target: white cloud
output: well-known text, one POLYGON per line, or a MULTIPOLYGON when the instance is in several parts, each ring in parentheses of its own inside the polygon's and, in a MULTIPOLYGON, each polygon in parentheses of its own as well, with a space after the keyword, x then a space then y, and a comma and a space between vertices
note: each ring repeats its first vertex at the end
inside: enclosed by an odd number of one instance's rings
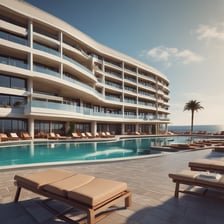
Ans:
POLYGON ((184 50, 179 50, 176 48, 168 48, 163 46, 159 46, 149 50, 142 54, 148 57, 150 57, 156 60, 156 61, 160 61, 169 62, 169 66, 170 64, 171 66, 172 62, 176 61, 180 62, 184 64, 189 64, 195 62, 199 62, 203 60, 203 57, 191 51, 186 49, 184 50))
POLYGON ((188 64, 192 62, 199 62, 203 60, 203 58, 195 53, 189 50, 182 50, 184 51, 177 52, 176 56, 183 59, 183 63, 186 64, 188 64))
POLYGON ((197 38, 200 40, 204 40, 202 39, 209 40, 220 40, 224 41, 224 24, 222 23, 212 26, 206 25, 199 25, 199 26, 196 30, 197 36, 198 34, 197 38))

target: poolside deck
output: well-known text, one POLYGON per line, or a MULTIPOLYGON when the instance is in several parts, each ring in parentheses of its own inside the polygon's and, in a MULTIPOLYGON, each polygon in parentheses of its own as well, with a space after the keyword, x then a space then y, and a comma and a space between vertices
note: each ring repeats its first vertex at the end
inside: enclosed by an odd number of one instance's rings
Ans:
MULTIPOLYGON (((98 223, 100 224, 166 224, 170 223, 175 224, 183 224, 187 223, 202 224, 219 224, 223 223, 224 217, 224 199, 186 195, 181 194, 179 199, 173 197, 174 193, 174 185, 168 177, 168 173, 178 171, 187 167, 188 162, 200 158, 215 158, 224 160, 224 153, 218 153, 214 152, 210 149, 204 149, 204 150, 175 153, 173 154, 159 157, 142 159, 116 162, 91 164, 79 164, 59 167, 76 172, 91 174, 100 177, 114 179, 127 182, 129 187, 133 194, 132 205, 129 209, 117 211, 98 223)), ((22 190, 21 198, 19 203, 12 203, 16 189, 13 183, 13 178, 16 173, 24 173, 44 169, 44 167, 41 168, 32 168, 0 171, 0 211, 1 223, 8 224, 22 224, 26 223, 33 224, 47 223, 52 224, 67 223, 63 221, 55 219, 49 219, 53 216, 45 209, 40 205, 40 196, 32 193, 28 191, 22 190)), ((217 194, 217 192, 212 193, 217 194)))

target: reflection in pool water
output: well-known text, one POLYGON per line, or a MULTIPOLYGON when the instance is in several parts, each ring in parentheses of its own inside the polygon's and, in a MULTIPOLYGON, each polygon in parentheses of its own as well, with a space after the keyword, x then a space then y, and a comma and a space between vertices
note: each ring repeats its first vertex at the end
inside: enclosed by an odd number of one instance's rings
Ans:
POLYGON ((73 141, 63 142, 58 141, 54 142, 34 143, 32 142, 21 145, 13 146, 0 146, 0 166, 25 164, 42 163, 48 162, 83 161, 97 160, 110 159, 133 157, 140 157, 146 155, 162 154, 161 152, 155 151, 150 150, 150 146, 159 145, 169 145, 171 140, 173 143, 178 142, 178 143, 187 141, 189 137, 174 137, 170 138, 164 137, 156 137, 152 138, 144 138, 126 139, 117 141, 91 142, 77 142, 73 141))

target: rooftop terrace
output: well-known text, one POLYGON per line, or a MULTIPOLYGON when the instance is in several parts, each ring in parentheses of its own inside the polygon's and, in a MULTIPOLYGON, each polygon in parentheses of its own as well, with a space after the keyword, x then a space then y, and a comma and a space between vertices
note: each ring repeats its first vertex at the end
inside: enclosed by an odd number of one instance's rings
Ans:
MULTIPOLYGON (((174 153, 174 154, 158 157, 133 160, 116 162, 88 164, 81 164, 65 166, 59 166, 64 169, 96 176, 106 178, 127 182, 129 188, 132 192, 132 206, 126 210, 119 210, 114 213, 98 223, 101 224, 166 224, 170 223, 175 224, 183 224, 187 223, 202 224, 219 224, 223 223, 224 217, 224 199, 209 197, 201 197, 181 194, 179 198, 174 198, 174 184, 168 176, 168 173, 177 171, 187 168, 188 162, 200 158, 207 158, 224 160, 224 154, 212 152, 211 148, 202 150, 174 153)), ((8 170, 0 170, 0 211, 1 223, 8 224, 22 224, 26 223, 33 224, 47 223, 52 224, 57 223, 67 223, 57 219, 51 219, 52 215, 48 210, 44 209, 40 202, 42 198, 40 196, 25 190, 22 190, 20 201, 18 204, 12 202, 15 194, 16 188, 13 182, 13 178, 16 173, 25 173, 45 169, 46 167, 33 168, 8 170)), ((220 195, 220 193, 209 190, 207 195, 220 195)))

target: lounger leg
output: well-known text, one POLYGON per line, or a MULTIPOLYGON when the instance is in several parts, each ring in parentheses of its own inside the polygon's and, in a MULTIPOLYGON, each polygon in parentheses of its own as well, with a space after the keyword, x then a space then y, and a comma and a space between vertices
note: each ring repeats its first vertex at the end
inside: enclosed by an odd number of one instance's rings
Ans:
POLYGON ((95 224, 95 215, 93 211, 94 210, 89 209, 87 213, 87 223, 90 224, 95 224))
POLYGON ((179 187, 180 183, 178 182, 176 182, 175 192, 174 196, 178 198, 179 194, 179 187))
POLYGON ((131 195, 129 195, 129 196, 125 198, 125 208, 132 206, 131 205, 131 195))
POLYGON ((14 200, 14 202, 18 202, 21 190, 21 186, 20 188, 18 185, 16 193, 14 200))

